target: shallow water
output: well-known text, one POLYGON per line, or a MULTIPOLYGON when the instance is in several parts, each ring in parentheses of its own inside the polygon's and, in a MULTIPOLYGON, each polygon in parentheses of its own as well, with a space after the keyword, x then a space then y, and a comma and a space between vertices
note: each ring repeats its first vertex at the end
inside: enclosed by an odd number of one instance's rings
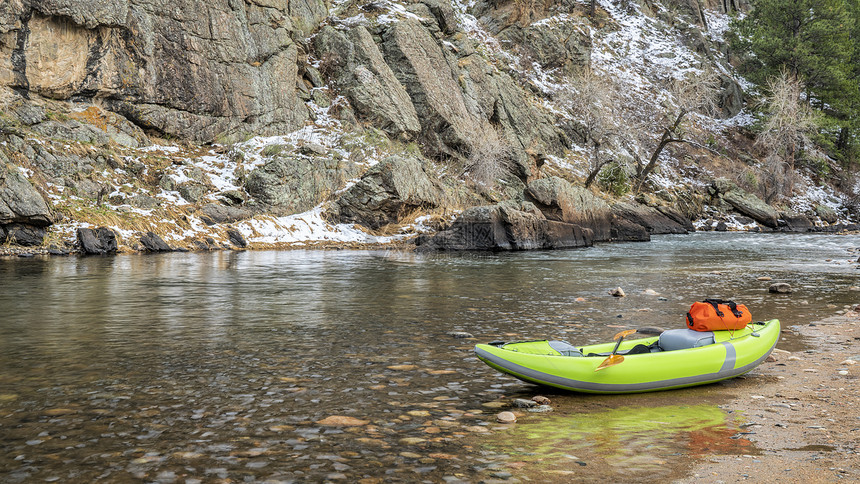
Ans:
MULTIPOLYGON (((858 285, 857 236, 698 233, 693 235, 655 237, 653 243, 607 244, 580 250, 499 254, 419 254, 395 251, 290 251, 0 260, 0 478, 3 482, 125 480, 188 482, 217 480, 310 482, 380 478, 386 481, 477 481, 498 474, 521 438, 513 434, 508 449, 506 429, 484 438, 485 430, 495 427, 493 402, 503 397, 534 394, 543 390, 495 373, 471 355, 476 341, 551 337, 582 343, 603 340, 623 328, 645 326, 682 327, 684 312, 694 300, 717 296, 745 302, 756 319, 780 318, 785 326, 808 323, 860 300, 848 287, 858 285), (760 275, 793 285, 792 295, 770 295, 760 275), (354 417, 356 426, 325 426, 330 416, 354 417), (629 297, 613 299, 606 291, 620 285, 629 297), (452 338, 452 332, 470 332, 475 338, 452 338), (650 288, 661 296, 642 294, 650 288)), ((664 397, 550 395, 559 409, 551 418, 576 425, 578 402, 612 411, 628 403, 657 408, 672 404, 697 405, 718 386, 676 392, 685 402, 666 402, 664 397)), ((658 442, 636 439, 633 448, 659 448, 657 455, 694 455, 678 443, 703 430, 676 429, 658 442)), ((707 413, 725 414, 723 422, 708 427, 708 438, 732 449, 737 422, 709 399, 707 413)), ((625 446, 611 443, 578 451, 598 459, 625 446)), ((523 431, 542 422, 537 415, 516 426, 523 431)), ((654 471, 642 464, 643 476, 654 471)))

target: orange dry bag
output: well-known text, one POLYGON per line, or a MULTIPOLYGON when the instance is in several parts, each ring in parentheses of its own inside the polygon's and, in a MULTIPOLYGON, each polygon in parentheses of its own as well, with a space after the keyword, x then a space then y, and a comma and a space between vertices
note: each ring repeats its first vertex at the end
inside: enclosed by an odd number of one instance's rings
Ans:
POLYGON ((747 324, 751 322, 751 314, 745 305, 739 305, 732 301, 726 301, 719 299, 707 299, 701 302, 697 302, 693 303, 687 315, 687 324, 689 328, 698 331, 708 331, 735 330, 744 328, 747 324))

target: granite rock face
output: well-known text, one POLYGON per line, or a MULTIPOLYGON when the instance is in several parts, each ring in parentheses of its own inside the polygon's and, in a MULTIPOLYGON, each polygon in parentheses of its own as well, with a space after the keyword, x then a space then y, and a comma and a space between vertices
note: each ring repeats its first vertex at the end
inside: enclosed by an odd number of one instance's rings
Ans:
POLYGON ((384 59, 382 53, 365 27, 358 26, 345 33, 326 25, 314 39, 317 54, 327 62, 329 67, 335 74, 334 80, 337 85, 346 91, 347 96, 358 114, 395 137, 411 138, 418 134, 421 128, 418 116, 406 91, 384 59))
POLYGON ((290 2, 286 0, 267 0, 258 2, 185 0, 178 2, 162 0, 13 0, 0 7, 0 87, 59 100, 92 101, 120 113, 139 126, 181 138, 204 142, 238 130, 254 130, 262 134, 288 131, 297 127, 309 116, 296 95, 298 49, 291 36, 295 28, 291 20, 298 15, 311 23, 318 22, 328 13, 323 1, 290 2))
POLYGON ((609 205, 584 187, 575 186, 558 177, 551 177, 532 181, 526 189, 526 198, 537 206, 548 219, 574 224, 591 229, 593 233, 594 241, 600 242, 610 240, 613 216, 609 205))

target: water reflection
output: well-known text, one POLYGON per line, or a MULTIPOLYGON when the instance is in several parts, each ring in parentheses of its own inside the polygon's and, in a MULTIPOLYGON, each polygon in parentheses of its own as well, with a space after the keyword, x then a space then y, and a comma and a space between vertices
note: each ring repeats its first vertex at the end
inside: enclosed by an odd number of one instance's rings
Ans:
MULTIPOLYGON (((605 339, 624 327, 650 326, 679 327, 691 301, 711 296, 734 297, 750 306, 755 318, 781 318, 786 326, 812 321, 854 301, 847 287, 857 284, 855 237, 698 234, 685 237, 659 237, 649 244, 610 244, 582 250, 504 254, 419 254, 398 252, 294 251, 0 260, 0 480, 16 482, 43 480, 206 479, 312 481, 384 477, 388 481, 438 480, 460 476, 468 480, 487 478, 486 456, 462 446, 464 439, 493 425, 493 413, 482 404, 534 387, 492 371, 472 356, 472 345, 481 340, 549 337, 583 343, 605 339), (759 275, 796 286, 793 296, 771 296, 759 275), (319 424, 332 416, 352 417, 368 423, 353 428, 319 424), (621 285, 629 297, 611 298, 606 291, 621 285), (475 338, 452 338, 455 331, 471 333, 475 338)), ((618 397, 605 400, 607 406, 621 406, 632 399, 618 397)), ((563 405, 575 398, 558 394, 554 399, 563 405)), ((615 455, 607 446, 594 452, 615 455)))
POLYGON ((748 454, 755 451, 749 441, 737 437, 737 425, 724 411, 712 405, 669 405, 651 408, 641 407, 623 407, 597 412, 554 414, 528 419, 508 429, 494 433, 488 440, 487 448, 507 453, 515 463, 514 468, 526 468, 530 476, 540 476, 548 480, 553 475, 566 475, 573 479, 591 481, 598 477, 626 482, 670 478, 677 474, 679 462, 697 456, 719 454, 748 454))

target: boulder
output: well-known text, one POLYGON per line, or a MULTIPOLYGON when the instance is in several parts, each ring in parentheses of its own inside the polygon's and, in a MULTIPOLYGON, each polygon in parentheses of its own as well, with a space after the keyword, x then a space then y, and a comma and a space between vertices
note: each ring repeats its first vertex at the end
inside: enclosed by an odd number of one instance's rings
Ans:
POLYGON ((644 227, 650 235, 659 234, 684 234, 688 233, 687 228, 683 225, 666 215, 658 209, 637 203, 617 202, 611 206, 612 213, 619 219, 644 227))
POLYGON ((683 227, 687 232, 693 232, 696 230, 691 220, 678 210, 672 207, 663 205, 660 205, 655 207, 658 211, 683 227))
POLYGON ((149 231, 144 236, 140 237, 140 241, 146 251, 151 252, 168 252, 172 251, 171 247, 159 236, 153 232, 149 231))
POLYGON ((161 204, 160 200, 154 197, 144 194, 138 194, 129 198, 127 201, 128 204, 134 207, 142 209, 153 209, 157 207, 161 204))
POLYGON ((779 294, 788 294, 792 292, 792 287, 787 283, 775 283, 769 286, 769 292, 779 294))
POLYGON ((822 205, 816 205, 815 210, 816 215, 823 221, 829 224, 833 224, 837 222, 839 217, 837 212, 832 208, 828 206, 822 205))
POLYGON ((777 228, 779 215, 777 211, 769 205, 754 195, 745 191, 729 180, 723 179, 719 179, 714 181, 713 187, 715 191, 722 199, 743 215, 749 216, 761 224, 772 229, 777 228))
POLYGON ((245 248, 249 245, 245 239, 239 231, 233 228, 227 229, 228 240, 235 246, 241 248, 245 248))
POLYGON ((118 247, 116 235, 111 229, 105 227, 100 227, 96 229, 82 228, 77 228, 77 239, 81 252, 85 255, 97 255, 116 254, 118 247))
POLYGON ((188 181, 178 186, 179 193, 182 198, 191 203, 196 203, 209 193, 209 188, 207 185, 194 181, 188 181))
POLYGON ((42 245, 46 232, 46 228, 39 226, 15 223, 4 226, 1 232, 5 232, 5 235, 0 233, 0 240, 17 245, 30 247, 42 245))
POLYGON ((18 170, 0 161, 0 225, 18 223, 41 227, 47 227, 53 223, 53 216, 46 202, 25 176, 18 170))
POLYGON ((228 206, 216 203, 209 203, 196 212, 204 223, 211 226, 220 223, 230 223, 250 218, 254 214, 249 210, 234 206, 228 206))
POLYGON ((594 243, 592 230, 577 225, 558 221, 548 220, 532 203, 507 201, 496 205, 475 207, 465 210, 455 221, 449 229, 438 233, 431 237, 425 236, 420 237, 415 241, 421 250, 485 250, 490 251, 569 248, 590 246, 594 243))
POLYGON ((401 216, 416 209, 425 209, 438 206, 443 196, 442 190, 428 175, 419 159, 412 157, 391 156, 369 169, 356 184, 344 191, 335 202, 329 212, 329 217, 340 223, 357 223, 373 229, 377 229, 387 224, 397 222, 401 216))
POLYGON ((294 155, 280 155, 261 166, 256 168, 246 178, 244 187, 246 192, 276 213, 287 214, 303 212, 316 206, 339 188, 345 181, 357 172, 353 164, 331 157, 313 157, 294 155))
POLYGON ((815 227, 806 215, 797 213, 787 212, 781 212, 778 222, 781 231, 788 232, 796 232, 800 233, 805 232, 811 232, 815 230, 815 227))
POLYGON ((528 184, 525 192, 527 200, 535 204, 543 213, 548 220, 559 221, 578 225, 592 230, 595 242, 610 240, 613 215, 609 205, 586 188, 575 186, 558 177, 549 177, 536 180, 528 184))
POLYGON ((618 242, 647 242, 651 240, 648 230, 643 226, 618 217, 613 217, 610 233, 610 240, 618 242))

